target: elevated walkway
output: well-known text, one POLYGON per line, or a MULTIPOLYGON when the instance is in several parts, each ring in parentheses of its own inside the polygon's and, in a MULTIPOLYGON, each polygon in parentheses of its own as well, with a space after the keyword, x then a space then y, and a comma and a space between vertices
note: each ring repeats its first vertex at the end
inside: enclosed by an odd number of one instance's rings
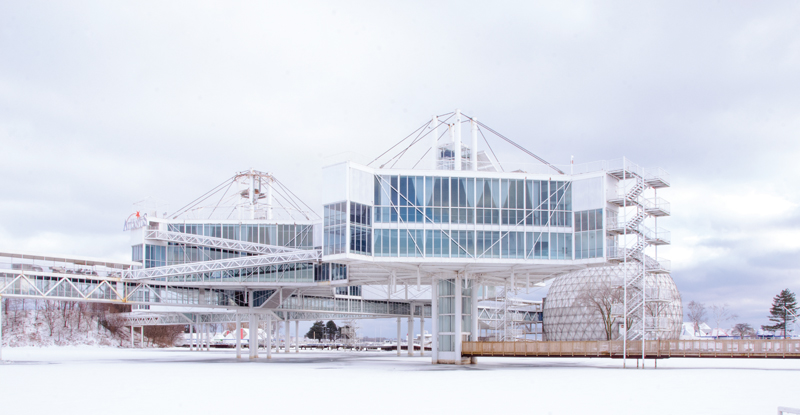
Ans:
MULTIPOLYGON (((697 358, 800 358, 800 339, 772 340, 659 340, 645 341, 645 359, 657 359, 674 357, 697 358)), ((577 357, 600 358, 623 358, 623 341, 573 341, 551 342, 462 342, 462 357, 484 357, 495 356, 518 357, 577 357)), ((642 341, 627 341, 627 356, 634 359, 642 357, 642 341)))

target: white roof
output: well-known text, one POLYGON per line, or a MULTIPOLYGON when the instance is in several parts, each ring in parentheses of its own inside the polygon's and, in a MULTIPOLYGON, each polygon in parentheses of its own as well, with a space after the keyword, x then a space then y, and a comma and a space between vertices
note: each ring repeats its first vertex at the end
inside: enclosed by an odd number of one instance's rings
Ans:
POLYGON ((135 266, 142 266, 140 262, 112 260, 80 256, 68 255, 43 254, 17 251, 0 251, 0 257, 5 257, 43 261, 49 261, 61 263, 70 263, 78 265, 93 266, 103 266, 109 268, 113 268, 128 269, 135 266))

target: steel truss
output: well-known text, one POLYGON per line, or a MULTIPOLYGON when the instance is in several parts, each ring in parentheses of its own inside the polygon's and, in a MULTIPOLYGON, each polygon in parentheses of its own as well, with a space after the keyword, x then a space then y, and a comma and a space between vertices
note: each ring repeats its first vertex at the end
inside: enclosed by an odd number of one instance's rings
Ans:
MULTIPOLYGON (((154 305, 184 307, 194 307, 245 310, 252 310, 244 304, 245 291, 181 287, 151 282, 129 282, 118 278, 96 277, 42 273, 47 275, 31 274, 26 271, 22 273, 0 273, 0 296, 12 298, 27 298, 63 301, 83 301, 150 306, 154 305)), ((293 294, 274 308, 261 310, 275 312, 326 314, 334 314, 351 317, 355 315, 375 315, 375 318, 406 316, 410 315, 411 301, 370 300, 358 298, 335 298, 293 294)))
MULTIPOLYGON (((145 239, 159 240, 164 241, 188 245, 209 247, 232 251, 245 252, 258 255, 265 255, 296 252, 299 251, 306 252, 311 250, 304 250, 288 247, 247 242, 229 239, 212 237, 179 232, 156 230, 147 230, 145 233, 145 239)), ((321 252, 317 250, 318 255, 317 259, 321 259, 321 252)))
POLYGON ((163 278, 177 276, 218 272, 248 268, 304 262, 317 262, 321 256, 321 250, 313 250, 294 250, 269 254, 243 257, 190 263, 184 264, 123 271, 122 275, 124 280, 139 280, 163 278))

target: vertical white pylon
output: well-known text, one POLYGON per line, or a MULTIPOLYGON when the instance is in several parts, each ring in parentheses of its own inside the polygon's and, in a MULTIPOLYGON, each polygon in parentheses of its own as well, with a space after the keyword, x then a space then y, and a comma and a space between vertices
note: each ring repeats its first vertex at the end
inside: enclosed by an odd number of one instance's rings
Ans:
POLYGON ((471 145, 470 154, 471 170, 476 171, 478 170, 477 157, 478 139, 477 118, 472 117, 471 122, 471 145))
POLYGON ((271 174, 270 174, 267 181, 267 187, 266 191, 267 191, 266 197, 267 211, 267 219, 272 221, 273 215, 273 196, 272 185, 273 179, 271 174))
POLYGON ((236 357, 237 359, 241 359, 241 318, 240 314, 236 311, 236 330, 235 334, 236 344, 236 357))
POLYGON ((256 176, 255 171, 251 168, 250 175, 250 187, 249 192, 250 214, 250 219, 253 220, 255 219, 255 204, 256 200, 254 192, 255 192, 255 186, 256 176))
POLYGON ((438 150, 438 136, 439 138, 438 127, 439 122, 437 116, 433 116, 431 123, 431 130, 430 134, 432 135, 431 143, 432 141, 431 152, 431 170, 437 170, 438 150))
POLYGON ((290 331, 290 321, 287 319, 284 324, 285 324, 284 337, 284 344, 285 348, 284 353, 290 353, 290 346, 291 342, 290 331))
POLYGON ((461 155, 462 140, 461 133, 461 114, 460 109, 456 109, 456 117, 454 131, 455 138, 454 143, 454 170, 462 170, 461 155))
POLYGON ((295 320, 295 353, 299 353, 300 339, 299 324, 299 320, 295 320))
POLYGON ((401 318, 397 316, 397 356, 401 356, 401 318))

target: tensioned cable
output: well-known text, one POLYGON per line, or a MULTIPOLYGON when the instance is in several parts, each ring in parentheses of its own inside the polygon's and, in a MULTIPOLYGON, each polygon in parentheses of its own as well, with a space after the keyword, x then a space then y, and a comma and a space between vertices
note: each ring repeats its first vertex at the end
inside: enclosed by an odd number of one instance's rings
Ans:
POLYGON ((520 150, 531 156, 542 163, 550 167, 556 171, 560 174, 564 174, 565 173, 553 165, 526 149, 520 145, 506 137, 484 124, 479 121, 476 121, 477 124, 485 128, 494 134, 520 150))
POLYGON ((394 162, 390 168, 394 168, 394 167, 401 159, 404 154, 413 146, 417 143, 423 138, 427 136, 433 129, 422 135, 422 130, 418 135, 408 146, 394 157, 382 165, 381 168, 382 168, 387 164, 394 159, 394 162))
POLYGON ((211 217, 219 206, 219 203, 221 203, 223 199, 226 195, 235 181, 236 180, 232 180, 230 184, 223 194, 220 199, 217 203, 212 211, 209 215, 209 219, 211 219, 211 217))
MULTIPOLYGON (((300 213, 308 220, 310 220, 307 214, 300 209, 293 200, 286 195, 282 194, 279 190, 287 190, 281 185, 279 189, 277 186, 274 190, 276 192, 296 211, 300 213)), ((276 202, 280 204, 280 200, 276 198, 276 202)), ((281 204, 282 208, 284 206, 281 204)))
POLYGON ((495 159, 497 161, 498 165, 501 169, 501 171, 505 171, 495 154, 491 146, 480 128, 478 128, 478 130, 483 138, 492 155, 495 159))
POLYGON ((407 136, 394 145, 383 153, 366 165, 369 166, 376 161, 382 157, 390 151, 409 138, 420 130, 427 126, 431 122, 429 121, 428 121, 415 130, 407 136))
MULTIPOLYGON (((432 129, 421 136, 419 136, 407 147, 402 151, 390 159, 385 163, 381 167, 381 168, 390 162, 394 159, 397 158, 390 168, 393 168, 406 152, 414 145, 419 142, 431 132, 435 130, 433 127, 432 129)), ((436 128, 441 125, 447 122, 452 116, 452 115, 442 121, 440 121, 436 128)), ((445 131, 442 136, 447 132, 445 131)))
POLYGON ((285 190, 295 198, 307 208, 309 212, 313 213, 318 218, 320 218, 318 214, 315 213, 313 209, 306 204, 303 200, 294 194, 291 190, 291 189, 286 186, 276 178, 273 178, 276 182, 280 184, 285 190))
POLYGON ((221 189, 220 188, 230 181, 236 177, 232 176, 232 177, 227 179, 207 192, 191 202, 177 210, 176 212, 171 215, 174 219, 180 214, 186 213, 184 211, 190 209, 196 205, 212 195, 221 189))
MULTIPOLYGON (((420 163, 431 150, 431 148, 429 148, 426 151, 420 158, 417 162, 412 168, 413 169, 420 163)), ((437 139, 437 143, 447 132, 448 131, 444 131, 437 139)))

